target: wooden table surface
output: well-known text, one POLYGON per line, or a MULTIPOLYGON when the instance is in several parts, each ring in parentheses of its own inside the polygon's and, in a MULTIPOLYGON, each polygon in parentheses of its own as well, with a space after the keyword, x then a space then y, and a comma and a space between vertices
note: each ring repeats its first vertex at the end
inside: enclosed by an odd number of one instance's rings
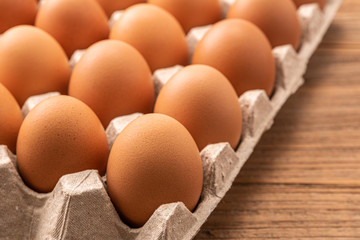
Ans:
POLYGON ((263 135, 254 152, 241 171, 227 194, 203 226, 195 239, 360 239, 360 0, 344 0, 342 5, 320 46, 310 61, 305 75, 306 83, 287 102, 277 116, 271 129, 263 135))

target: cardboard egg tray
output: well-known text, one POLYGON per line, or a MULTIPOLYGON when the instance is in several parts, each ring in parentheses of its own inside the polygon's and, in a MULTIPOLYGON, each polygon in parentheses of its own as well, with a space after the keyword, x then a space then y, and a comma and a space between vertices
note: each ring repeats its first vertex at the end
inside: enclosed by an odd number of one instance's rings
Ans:
MULTIPOLYGON (((199 203, 195 211, 191 212, 180 202, 161 205, 143 227, 136 229, 130 228, 121 221, 107 193, 106 186, 106 177, 101 177, 94 169, 63 176, 59 181, 52 192, 44 194, 34 192, 24 184, 18 172, 16 157, 4 145, 0 146, 0 239, 192 239, 231 186, 233 181, 252 152, 264 131, 270 128, 277 113, 285 102, 304 82, 302 77, 305 72, 308 60, 317 47, 341 4, 342 0, 328 0, 322 12, 316 4, 303 5, 298 11, 302 26, 302 43, 298 53, 290 46, 282 46, 274 48, 273 52, 276 62, 276 84, 274 92, 270 100, 263 90, 254 90, 246 92, 239 98, 243 113, 243 131, 240 145, 235 152, 227 143, 221 143, 209 145, 201 151, 204 175, 203 189, 199 203)), ((142 115, 137 113, 116 118, 107 127, 106 132, 110 149, 116 137, 129 122, 142 115)), ((154 83, 157 93, 170 77, 183 67, 175 66, 170 68, 157 70, 153 76, 154 83)), ((209 26, 193 28, 187 37, 190 53, 194 50, 197 43, 208 30, 209 26)), ((49 93, 29 98, 22 108, 24 116, 39 102, 58 93, 49 93)), ((234 0, 221 0, 223 10, 225 14, 229 6, 234 0)), ((81 56, 81 52, 76 52, 70 62, 74 66, 81 56)))

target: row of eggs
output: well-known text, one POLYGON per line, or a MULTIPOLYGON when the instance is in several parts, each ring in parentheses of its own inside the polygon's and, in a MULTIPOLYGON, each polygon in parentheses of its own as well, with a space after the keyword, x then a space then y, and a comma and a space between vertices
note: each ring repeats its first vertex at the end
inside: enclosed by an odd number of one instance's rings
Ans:
MULTIPOLYGON (((275 77, 275 65, 271 50, 274 46, 288 44, 298 47, 301 33, 295 6, 290 0, 273 2, 266 0, 237 0, 228 12, 228 19, 217 22, 199 43, 192 58, 193 65, 186 67, 174 76, 161 90, 155 102, 154 89, 150 74, 157 69, 178 64, 188 65, 188 53, 184 31, 188 30, 184 22, 182 26, 172 15, 158 7, 148 4, 138 4, 128 8, 114 25, 109 34, 106 15, 95 0, 72 1, 66 0, 48 0, 42 4, 36 18, 35 26, 19 26, 8 29, 0 38, 0 81, 1 115, 0 144, 7 144, 12 151, 17 153, 19 171, 26 184, 39 192, 50 192, 62 175, 87 169, 98 169, 102 176, 106 170, 109 194, 123 219, 132 226, 142 226, 157 207, 163 203, 181 201, 192 211, 196 206, 202 189, 202 169, 199 151, 208 144, 225 141, 235 149, 241 137, 241 111, 237 96, 250 89, 264 89, 268 95, 272 94, 275 77), (113 117, 129 114, 134 112, 157 113, 145 115, 132 123, 120 134, 109 154, 104 129, 113 117), (58 91, 71 96, 54 97, 42 102, 30 112, 24 121, 19 107, 29 96, 50 91, 58 91), (76 49, 89 47, 71 73, 68 59, 76 49), (278 19, 279 15, 282 19, 271 23, 270 19, 278 19), (109 36, 111 40, 98 41, 109 36), (280 11, 273 12, 274 6, 280 11)), ((204 12, 215 1, 205 0, 198 4, 199 12, 204 12)))

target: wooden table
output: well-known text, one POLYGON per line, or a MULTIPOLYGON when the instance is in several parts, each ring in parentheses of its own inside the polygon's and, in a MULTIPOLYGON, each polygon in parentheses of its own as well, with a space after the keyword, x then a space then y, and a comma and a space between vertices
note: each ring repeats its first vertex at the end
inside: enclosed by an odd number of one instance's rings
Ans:
POLYGON ((307 72, 305 76, 306 82, 288 101, 279 113, 272 128, 264 134, 252 155, 236 179, 229 191, 197 235, 196 239, 360 239, 360 0, 344 0, 342 5, 323 41, 309 63, 307 72))

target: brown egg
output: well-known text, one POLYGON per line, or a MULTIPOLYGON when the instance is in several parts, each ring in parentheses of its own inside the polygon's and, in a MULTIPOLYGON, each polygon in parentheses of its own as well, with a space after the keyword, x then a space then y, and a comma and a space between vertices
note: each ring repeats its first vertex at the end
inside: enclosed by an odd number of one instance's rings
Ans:
POLYGON ((325 0, 293 0, 293 1, 298 9, 301 5, 305 4, 316 3, 320 5, 318 6, 322 9, 324 8, 325 4, 325 0))
POLYGON ((32 25, 34 23, 37 10, 37 3, 33 0, 0 0, 0 35, 8 29, 17 25, 26 24, 32 25))
POLYGON ((147 113, 152 112, 154 103, 154 87, 150 70, 145 60, 139 52, 130 45, 121 41, 113 40, 104 40, 91 46, 85 53, 75 67, 72 74, 69 86, 69 95, 77 98, 81 100, 93 109, 98 116, 105 127, 106 127, 113 118, 119 116, 137 112, 147 113))
POLYGON ((132 227, 140 227, 146 222, 157 208, 162 204, 182 201, 191 212, 195 208, 201 194, 203 179, 203 173, 202 164, 199 152, 193 139, 187 130, 179 122, 172 118, 161 114, 148 114, 138 118, 129 124, 120 134, 116 139, 109 156, 107 171, 107 181, 109 194, 122 219, 132 227))
POLYGON ((259 27, 266 35, 271 43, 272 47, 275 47, 280 45, 291 44, 296 50, 298 47, 300 42, 301 32, 301 26, 294 3, 290 0, 279 0, 275 1, 263 0, 237 0, 230 8, 226 18, 239 18, 250 21, 259 27))
POLYGON ((96 42, 107 38, 109 33, 109 29, 107 21, 108 19, 105 13, 99 4, 94 0, 52 0, 50 1, 46 1, 40 8, 37 15, 35 25, 44 30, 54 37, 64 49, 68 57, 70 57, 76 49, 84 49, 96 42))
POLYGON ((190 29, 194 27, 212 24, 220 20, 222 15, 221 8, 219 0, 148 0, 149 3, 159 6, 171 13, 179 22, 182 26, 185 32, 189 32, 190 29))
POLYGON ((204 64, 212 66, 224 74, 231 83, 239 96, 247 90, 258 89, 264 89, 268 96, 270 96, 274 87, 275 77, 275 63, 270 43, 264 34, 253 24, 244 20, 236 19, 228 19, 219 22, 212 27, 198 44, 195 50, 192 61, 193 64, 204 64))
POLYGON ((110 39, 115 39, 125 41, 133 46, 142 54, 149 65, 151 70, 155 71, 156 69, 168 67, 175 65, 186 65, 188 61, 188 50, 185 35, 180 25, 174 17, 166 11, 159 7, 149 4, 137 4, 127 9, 118 21, 117 20, 111 30, 110 39))
POLYGON ((240 105, 235 91, 230 83, 222 73, 212 67, 204 65, 191 65, 184 68, 174 75, 164 86, 161 90, 156 101, 154 112, 165 114, 174 118, 184 125, 191 134, 196 142, 199 149, 202 150, 207 144, 222 142, 229 142, 231 146, 235 149, 241 137, 242 123, 242 114, 240 105))
POLYGON ((10 150, 15 154, 16 148, 16 142, 20 126, 23 120, 23 116, 20 108, 17 102, 10 92, 0 83, 0 145, 7 145, 10 150))
POLYGON ((100 175, 104 175, 106 167, 108 154, 108 148, 107 141, 104 129, 100 121, 95 114, 87 105, 72 97, 62 95, 49 98, 41 102, 33 109, 28 113, 21 126, 17 142, 17 155, 19 172, 26 184, 38 192, 50 192, 54 188, 60 177, 66 174, 73 173, 88 169, 97 169, 100 175))
POLYGON ((70 74, 70 68, 66 55, 60 45, 56 42, 54 38, 42 30, 32 26, 26 26, 22 25, 10 29, 3 34, 0 39, 0 81, 14 96, 21 106, 27 98, 33 95, 54 91, 58 91, 62 93, 66 93, 70 74))
POLYGON ((105 11, 108 17, 111 17, 112 13, 118 10, 122 10, 127 8, 131 6, 132 5, 139 3, 144 3, 147 1, 145 0, 97 0, 102 7, 105 11))

